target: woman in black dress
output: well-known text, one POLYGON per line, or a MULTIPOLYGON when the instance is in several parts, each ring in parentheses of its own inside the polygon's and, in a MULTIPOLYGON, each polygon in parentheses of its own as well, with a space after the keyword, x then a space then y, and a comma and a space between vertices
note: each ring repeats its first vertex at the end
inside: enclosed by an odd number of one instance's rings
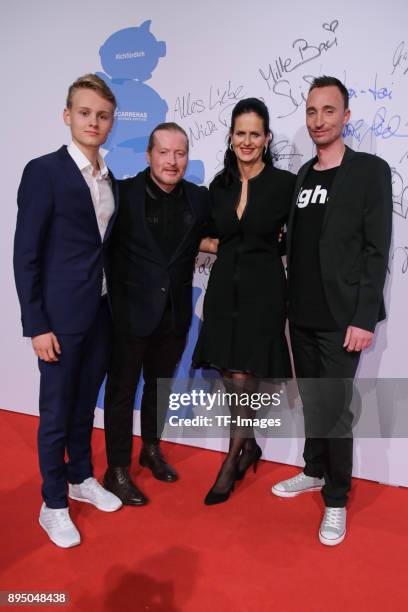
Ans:
MULTIPOLYGON (((251 98, 239 101, 233 109, 228 144, 224 159, 224 168, 211 183, 213 234, 218 240, 217 259, 212 269, 203 307, 203 323, 193 357, 193 367, 211 367, 221 370, 227 392, 248 393, 260 378, 285 379, 291 377, 290 359, 284 331, 286 316, 286 279, 280 254, 279 235, 288 214, 295 178, 290 172, 274 168, 270 149, 271 137, 268 108, 261 100, 251 98)), ((227 500, 237 479, 241 479, 250 465, 256 466, 262 452, 251 432, 238 427, 231 431, 229 451, 215 482, 205 499, 206 504, 220 503, 227 500)), ((238 403, 230 406, 232 420, 237 416, 253 416, 238 403)), ((215 252, 214 241, 207 239, 208 250, 215 252)))

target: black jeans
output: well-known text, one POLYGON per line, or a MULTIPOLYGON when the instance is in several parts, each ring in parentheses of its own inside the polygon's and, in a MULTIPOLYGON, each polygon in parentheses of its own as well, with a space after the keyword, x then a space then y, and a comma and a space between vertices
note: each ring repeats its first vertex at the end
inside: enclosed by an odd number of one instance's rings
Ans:
POLYGON ((173 329, 171 309, 167 308, 160 323, 153 333, 145 337, 140 337, 115 332, 112 359, 109 367, 105 393, 104 410, 105 440, 109 467, 121 467, 130 466, 131 461, 133 434, 133 414, 135 394, 143 367, 144 386, 141 407, 141 430, 142 440, 147 443, 157 443, 160 439, 164 424, 168 407, 168 393, 163 391, 158 399, 157 386, 157 378, 172 378, 185 346, 186 334, 176 334, 173 329))
POLYGON ((346 331, 320 331, 303 328, 290 323, 291 344, 299 390, 303 405, 306 438, 303 457, 305 461, 304 473, 311 477, 325 478, 325 484, 322 490, 322 496, 327 507, 345 507, 351 485, 353 458, 352 415, 350 410, 353 388, 353 381, 358 365, 360 356, 359 352, 348 352, 342 347, 346 331), (316 383, 311 379, 325 379, 316 383))

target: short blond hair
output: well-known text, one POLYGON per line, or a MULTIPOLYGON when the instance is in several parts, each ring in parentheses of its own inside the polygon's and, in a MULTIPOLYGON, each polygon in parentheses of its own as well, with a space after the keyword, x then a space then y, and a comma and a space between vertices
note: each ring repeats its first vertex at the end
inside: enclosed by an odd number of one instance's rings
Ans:
POLYGON ((89 73, 78 78, 71 85, 68 90, 66 105, 67 109, 72 107, 72 97, 76 90, 81 89, 90 89, 96 92, 102 97, 113 104, 114 110, 117 105, 115 97, 111 90, 102 78, 93 73, 89 73))

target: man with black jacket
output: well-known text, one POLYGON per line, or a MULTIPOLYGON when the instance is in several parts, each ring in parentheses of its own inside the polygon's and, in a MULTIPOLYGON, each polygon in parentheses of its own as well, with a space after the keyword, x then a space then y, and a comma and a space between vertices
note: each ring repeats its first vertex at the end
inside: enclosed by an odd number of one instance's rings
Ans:
POLYGON ((304 452, 305 467, 302 473, 272 486, 272 492, 279 497, 293 497, 303 493, 321 489, 326 510, 319 531, 320 543, 333 546, 342 542, 346 533, 346 505, 351 484, 353 450, 351 401, 352 385, 362 350, 370 347, 377 322, 385 318, 383 289, 387 268, 392 216, 392 197, 391 174, 388 164, 377 156, 353 151, 344 144, 342 133, 350 115, 347 88, 335 77, 321 76, 312 83, 306 103, 306 122, 309 133, 316 147, 317 156, 302 167, 299 172, 289 219, 287 241, 290 334, 296 372, 305 418, 306 438, 304 452))
POLYGON ((192 315, 192 281, 194 262, 209 214, 208 190, 183 180, 188 160, 188 139, 184 130, 175 123, 164 123, 157 126, 150 136, 147 153, 149 167, 138 175, 120 183, 120 207, 112 241, 112 277, 111 296, 114 324, 114 350, 107 381, 105 399, 105 427, 108 467, 104 480, 105 487, 117 495, 126 505, 144 505, 148 500, 132 481, 129 474, 132 450, 134 397, 142 369, 144 380, 141 414, 142 449, 138 460, 141 465, 150 468, 155 478, 167 482, 178 480, 177 472, 164 460, 159 444, 167 409, 167 393, 158 398, 157 380, 171 378, 182 355, 192 315))

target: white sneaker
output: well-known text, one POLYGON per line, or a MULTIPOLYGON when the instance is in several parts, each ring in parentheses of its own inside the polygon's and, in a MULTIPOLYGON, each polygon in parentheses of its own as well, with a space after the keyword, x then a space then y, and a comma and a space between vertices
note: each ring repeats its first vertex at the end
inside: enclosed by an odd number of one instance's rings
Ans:
POLYGON ((308 476, 302 472, 297 475, 289 479, 276 483, 272 488, 272 493, 280 497, 294 497, 300 494, 307 492, 317 491, 321 489, 325 483, 323 478, 316 478, 308 476))
POLYGON ((324 516, 320 526, 319 535, 319 539, 322 544, 330 546, 334 546, 341 543, 344 539, 346 534, 346 508, 330 507, 326 507, 324 516))
POLYGON ((47 533, 52 542, 58 546, 63 548, 67 548, 79 545, 81 541, 80 534, 69 516, 69 508, 56 509, 48 508, 44 502, 40 510, 39 523, 41 526, 47 533))
POLYGON ((92 504, 101 511, 110 512, 116 511, 122 506, 122 502, 117 496, 103 488, 95 478, 91 477, 78 484, 69 484, 69 497, 74 500, 92 504))

